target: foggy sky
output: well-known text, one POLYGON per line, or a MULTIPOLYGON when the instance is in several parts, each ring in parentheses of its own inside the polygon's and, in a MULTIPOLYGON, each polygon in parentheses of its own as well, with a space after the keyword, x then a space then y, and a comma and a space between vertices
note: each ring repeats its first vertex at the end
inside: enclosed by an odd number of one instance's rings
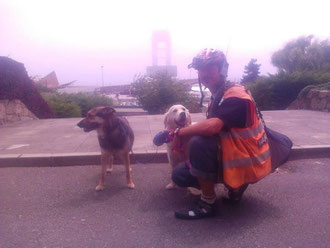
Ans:
POLYGON ((193 56, 200 50, 206 47, 212 47, 220 49, 226 53, 229 64, 229 78, 236 81, 241 78, 245 66, 251 58, 256 58, 261 65, 261 74, 273 73, 277 71, 270 63, 271 54, 281 48, 287 42, 302 35, 314 34, 322 39, 330 37, 329 25, 330 21, 327 1, 318 0, 314 1, 235 1, 231 3, 220 1, 125 1, 88 1, 8 0, 0 0, 0 56, 8 56, 24 64, 30 76, 44 76, 54 70, 61 84, 76 80, 75 85, 90 85, 101 86, 101 65, 103 69, 105 85, 127 84, 133 81, 134 75, 145 72, 147 66, 151 65, 151 36, 153 30, 167 29, 170 33, 172 40, 172 64, 178 66, 178 78, 196 78, 196 71, 186 69, 193 56))

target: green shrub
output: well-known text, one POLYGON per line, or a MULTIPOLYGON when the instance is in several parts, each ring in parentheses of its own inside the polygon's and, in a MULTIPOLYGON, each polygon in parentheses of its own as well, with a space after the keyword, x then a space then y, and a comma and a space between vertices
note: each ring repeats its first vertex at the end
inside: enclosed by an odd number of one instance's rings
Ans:
POLYGON ((74 94, 65 94, 70 100, 76 102, 79 106, 80 107, 82 116, 86 116, 88 111, 92 108, 98 106, 113 106, 113 102, 111 98, 105 96, 88 93, 78 93, 74 94))
POLYGON ((84 93, 77 93, 73 94, 61 93, 63 94, 55 93, 43 93, 42 95, 55 112, 57 118, 61 118, 76 117, 86 116, 87 112, 92 108, 98 106, 112 106, 112 99, 104 96, 84 93))
POLYGON ((175 104, 182 104, 188 108, 192 112, 200 112, 199 104, 198 103, 199 99, 190 95, 189 91, 185 85, 177 81, 166 74, 160 74, 155 75, 151 77, 144 75, 137 76, 132 84, 131 91, 132 95, 136 97, 139 102, 144 110, 148 111, 149 114, 160 114, 165 113, 167 109, 171 106, 175 104))
POLYGON ((304 71, 300 72, 296 72, 289 74, 281 72, 277 74, 259 78, 255 84, 251 84, 246 87, 251 91, 251 92, 260 109, 263 110, 275 110, 286 109, 289 105, 289 104, 295 100, 302 89, 309 85, 315 85, 322 84, 326 83, 330 81, 330 73, 322 71, 304 71))
POLYGON ((68 99, 67 97, 61 94, 60 94, 43 93, 42 95, 44 98, 55 112, 56 118, 62 118, 77 117, 81 117, 81 110, 77 103, 69 100, 68 99))

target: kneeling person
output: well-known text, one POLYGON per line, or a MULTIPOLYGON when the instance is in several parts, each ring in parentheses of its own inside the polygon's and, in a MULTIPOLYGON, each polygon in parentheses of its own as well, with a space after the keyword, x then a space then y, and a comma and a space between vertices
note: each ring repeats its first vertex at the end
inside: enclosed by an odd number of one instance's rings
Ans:
POLYGON ((183 219, 199 219, 215 215, 215 203, 216 197, 214 189, 215 183, 222 182, 229 189, 228 200, 232 202, 238 202, 249 183, 255 183, 271 172, 271 161, 269 148, 263 125, 257 113, 253 99, 243 87, 226 82, 228 66, 225 56, 220 50, 206 49, 195 57, 189 67, 197 70, 200 82, 212 92, 211 102, 207 112, 207 119, 191 126, 182 128, 176 132, 173 142, 179 144, 181 138, 191 137, 189 145, 189 162, 179 166, 172 172, 172 179, 178 186, 187 187, 200 187, 202 192, 201 198, 193 207, 175 212, 175 217, 183 219))

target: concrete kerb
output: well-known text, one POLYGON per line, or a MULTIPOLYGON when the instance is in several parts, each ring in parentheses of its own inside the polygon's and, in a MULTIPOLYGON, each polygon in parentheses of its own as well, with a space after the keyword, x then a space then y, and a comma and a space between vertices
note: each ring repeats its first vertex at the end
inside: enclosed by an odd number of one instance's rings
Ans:
MULTIPOLYGON (((0 155, 0 168, 5 167, 51 167, 72 166, 91 165, 95 165, 100 164, 100 152, 90 152, 88 153, 60 153, 38 154, 16 154, 0 155)), ((135 152, 130 155, 131 163, 136 164, 159 163, 168 163, 167 155, 165 151, 149 151, 147 152, 135 152)), ((121 164, 124 162, 120 159, 115 157, 114 164, 121 164)))
POLYGON ((309 146, 294 146, 290 155, 289 161, 290 160, 306 159, 313 158, 330 158, 330 145, 311 145, 309 146))
MULTIPOLYGON (((89 153, 60 153, 38 154, 16 154, 0 155, 0 168, 3 167, 53 167, 68 166, 95 165, 100 164, 100 152, 91 152, 89 153)), ((294 160, 312 158, 330 158, 330 145, 316 145, 312 146, 307 146, 293 147, 289 160, 294 160)), ((168 161, 166 151, 153 151, 151 150, 147 152, 135 152, 130 155, 131 163, 135 164, 158 163, 167 163, 168 161)), ((124 163, 119 159, 115 157, 114 164, 120 164, 124 163)))

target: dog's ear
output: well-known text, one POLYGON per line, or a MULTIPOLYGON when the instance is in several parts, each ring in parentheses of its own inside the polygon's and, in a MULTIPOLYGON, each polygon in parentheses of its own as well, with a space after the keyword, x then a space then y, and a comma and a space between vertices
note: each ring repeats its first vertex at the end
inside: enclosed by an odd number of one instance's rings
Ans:
POLYGON ((166 129, 168 126, 168 122, 170 113, 170 109, 165 113, 164 118, 164 125, 166 129))
POLYGON ((97 116, 102 117, 109 117, 115 113, 116 113, 115 109, 114 109, 110 107, 103 107, 99 112, 98 110, 97 116))
POLYGON ((187 125, 191 125, 192 122, 190 113, 187 109, 186 115, 187 121, 187 125))

